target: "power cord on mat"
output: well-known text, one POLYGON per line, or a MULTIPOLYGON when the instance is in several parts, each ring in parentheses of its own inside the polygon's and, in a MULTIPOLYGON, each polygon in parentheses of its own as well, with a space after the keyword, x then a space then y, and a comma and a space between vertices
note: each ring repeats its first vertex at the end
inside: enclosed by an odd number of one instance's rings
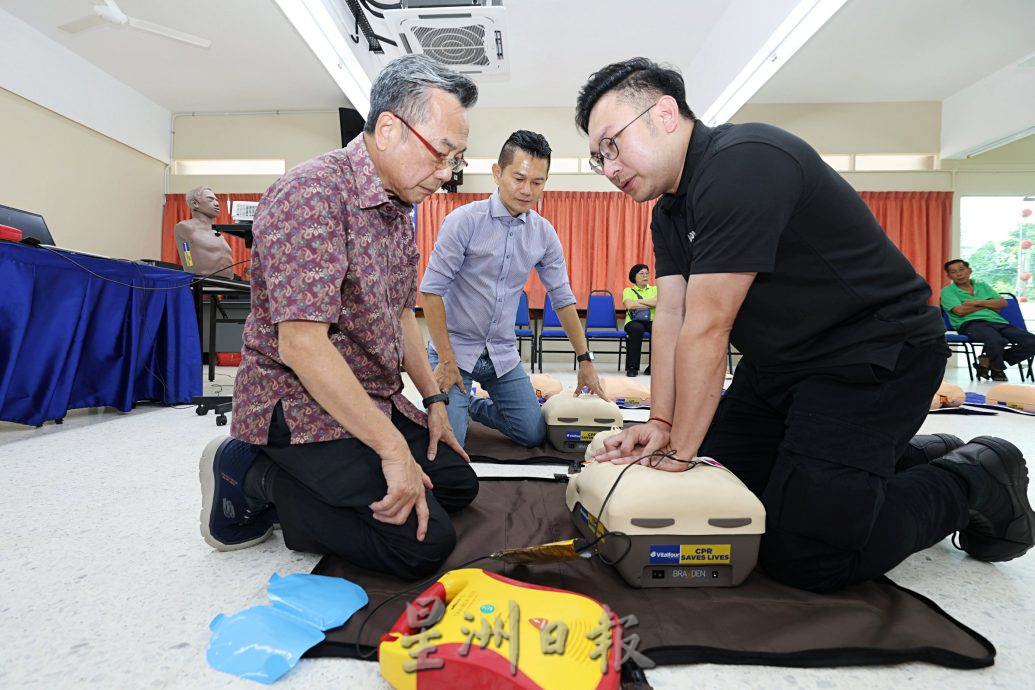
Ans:
MULTIPOLYGON (((440 577, 442 573, 437 573, 398 592, 380 603, 365 616, 359 628, 354 645, 357 658, 364 660, 372 658, 377 651, 376 644, 369 653, 362 653, 360 646, 363 631, 367 623, 382 607, 413 590, 421 588, 440 577)), ((470 560, 450 568, 450 570, 454 570, 464 568, 477 562, 483 560, 491 559, 492 555, 485 555, 470 560)))
MULTIPOLYGON (((598 520, 600 520, 608 502, 625 473, 633 466, 646 461, 647 466, 656 467, 665 460, 686 463, 689 470, 699 465, 706 464, 696 460, 684 460, 676 457, 676 451, 657 451, 639 458, 625 467, 612 485, 601 505, 598 520)), ((422 588, 441 577, 441 573, 437 573, 400 591, 380 603, 365 616, 358 630, 354 644, 357 658, 364 660, 370 659, 377 651, 376 645, 368 654, 361 651, 362 634, 369 620, 384 606, 413 590, 422 588)), ((626 549, 616 560, 610 561, 600 551, 596 554, 605 565, 613 566, 625 558, 631 548, 631 539, 627 534, 616 531, 607 531, 584 544, 576 546, 579 553, 587 552, 608 537, 623 537, 626 541, 626 549)), ((482 560, 494 560, 493 553, 475 558, 450 568, 452 570, 464 568, 482 560)))
MULTIPOLYGON (((251 259, 242 260, 219 268, 213 272, 196 278, 184 284, 170 287, 151 287, 134 285, 108 278, 93 271, 70 257, 65 253, 49 246, 37 243, 24 243, 30 246, 35 246, 48 251, 75 265, 82 270, 104 281, 133 289, 151 291, 178 290, 193 286, 226 270, 240 265, 250 263, 251 259)), ((137 266, 137 262, 129 260, 121 260, 137 266)))
MULTIPOLYGON (((597 524, 602 523, 605 509, 607 504, 615 490, 627 471, 634 466, 644 464, 649 467, 656 468, 666 460, 687 464, 687 470, 693 469, 698 466, 708 464, 697 460, 685 460, 677 457, 675 450, 662 451, 657 450, 626 465, 615 480, 605 497, 597 514, 597 524)), ((603 540, 607 537, 621 537, 625 539, 625 550, 615 560, 609 560, 600 550, 596 554, 605 565, 615 566, 627 556, 632 546, 631 536, 619 531, 605 531, 586 547, 591 546, 603 540)))

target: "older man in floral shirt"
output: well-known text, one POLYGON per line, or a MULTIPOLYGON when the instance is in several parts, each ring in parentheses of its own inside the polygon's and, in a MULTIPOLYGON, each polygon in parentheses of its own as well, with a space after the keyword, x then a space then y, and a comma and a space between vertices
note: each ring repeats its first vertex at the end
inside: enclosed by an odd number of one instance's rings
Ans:
POLYGON ((242 366, 236 381, 232 437, 213 440, 201 457, 202 534, 218 550, 242 548, 265 540, 278 520, 288 548, 338 556, 360 566, 414 579, 436 570, 452 550, 456 537, 447 513, 467 506, 477 494, 478 482, 450 428, 441 395, 424 354, 424 342, 411 308, 415 299, 418 256, 410 210, 462 167, 468 132, 466 111, 477 99, 477 89, 470 80, 417 55, 391 62, 374 83, 365 131, 343 149, 321 155, 292 169, 266 192, 255 215, 252 275, 253 307, 245 328, 242 366), (424 399, 427 416, 402 396, 401 368, 403 364, 424 399))

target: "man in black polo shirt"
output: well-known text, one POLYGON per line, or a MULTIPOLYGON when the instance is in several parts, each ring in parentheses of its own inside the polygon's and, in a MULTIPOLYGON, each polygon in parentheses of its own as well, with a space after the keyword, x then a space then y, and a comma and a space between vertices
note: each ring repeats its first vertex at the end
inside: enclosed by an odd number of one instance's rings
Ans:
POLYGON ((879 576, 913 553, 959 530, 962 547, 975 558, 990 561, 1015 559, 1032 547, 1035 518, 1026 496, 1027 472, 1020 450, 1004 440, 981 436, 966 445, 949 435, 913 438, 942 379, 947 355, 941 316, 929 303, 930 289, 885 234, 857 193, 805 142, 782 130, 762 124, 706 126, 690 112, 681 75, 641 57, 608 66, 591 76, 578 95, 576 123, 589 136, 592 166, 638 202, 658 198, 652 222, 659 293, 653 329, 652 421, 610 439, 596 459, 627 464, 660 449, 676 456, 648 462, 662 470, 681 471, 696 454, 715 458, 735 472, 764 503, 768 518, 759 561, 773 577, 804 589, 827 590, 879 576), (720 406, 728 339, 745 355, 720 406))

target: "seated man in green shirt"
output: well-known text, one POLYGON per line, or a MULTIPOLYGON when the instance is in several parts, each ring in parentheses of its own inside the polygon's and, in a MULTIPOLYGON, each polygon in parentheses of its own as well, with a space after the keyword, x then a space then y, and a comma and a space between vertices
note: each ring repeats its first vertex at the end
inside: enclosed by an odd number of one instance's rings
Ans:
POLYGON ((952 282, 942 289, 940 299, 941 307, 947 312, 950 323, 959 333, 983 344, 983 351, 975 367, 978 378, 990 378, 995 381, 1007 381, 1005 366, 1021 362, 1035 355, 1035 335, 1025 330, 1013 326, 998 313, 1007 306, 1006 300, 988 284, 971 278, 972 271, 968 262, 958 259, 952 259, 943 266, 952 282))

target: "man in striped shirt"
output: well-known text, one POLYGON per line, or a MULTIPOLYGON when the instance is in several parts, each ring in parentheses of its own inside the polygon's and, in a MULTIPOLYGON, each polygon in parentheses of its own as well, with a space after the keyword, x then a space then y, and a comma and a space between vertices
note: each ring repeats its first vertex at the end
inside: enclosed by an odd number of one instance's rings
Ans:
POLYGON ((521 293, 533 266, 546 288, 579 362, 577 392, 585 388, 604 398, 604 392, 595 371, 569 283, 563 251, 554 227, 534 210, 548 177, 551 150, 545 138, 539 134, 519 129, 508 138, 492 171, 499 190, 486 200, 470 203, 453 211, 444 220, 420 288, 425 317, 432 341, 428 354, 440 389, 449 393, 448 416, 457 440, 465 442, 469 417, 503 433, 522 446, 533 447, 543 443, 546 429, 535 392, 520 363, 514 332, 514 318, 521 293), (490 398, 469 397, 468 390, 475 380, 490 394, 490 398))

